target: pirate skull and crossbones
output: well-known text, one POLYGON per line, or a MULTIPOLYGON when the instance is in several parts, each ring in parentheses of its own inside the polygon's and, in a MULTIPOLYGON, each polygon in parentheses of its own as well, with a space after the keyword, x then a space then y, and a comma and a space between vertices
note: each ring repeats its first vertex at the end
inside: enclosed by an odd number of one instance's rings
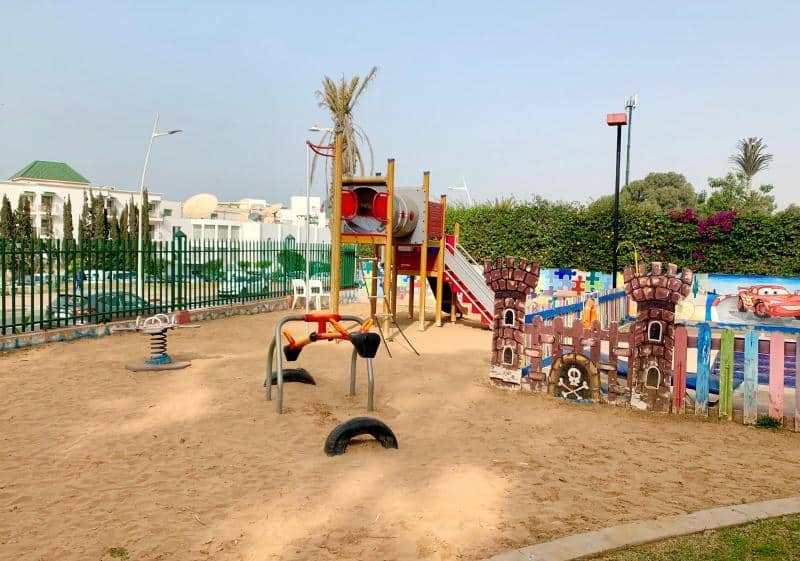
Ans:
POLYGON ((567 391, 562 391, 561 397, 567 399, 583 399, 579 392, 583 390, 588 390, 589 388, 585 380, 581 383, 582 372, 577 368, 573 366, 567 372, 568 383, 565 383, 564 378, 560 377, 557 385, 567 391))

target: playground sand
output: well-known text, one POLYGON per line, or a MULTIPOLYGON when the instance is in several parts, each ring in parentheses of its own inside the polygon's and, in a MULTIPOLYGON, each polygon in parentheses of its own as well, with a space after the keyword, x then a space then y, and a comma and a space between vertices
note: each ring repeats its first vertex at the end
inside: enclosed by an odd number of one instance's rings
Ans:
POLYGON ((360 375, 357 397, 347 397, 349 344, 319 343, 303 351, 300 361, 317 378, 318 386, 286 385, 287 413, 279 417, 262 392, 267 342, 278 313, 212 321, 169 335, 174 358, 193 360, 189 370, 158 373, 130 373, 123 366, 145 357, 147 338, 131 333, 0 354, 0 560, 111 560, 109 548, 126 548, 131 561, 180 560, 474 560, 514 547, 590 529, 716 506, 800 494, 800 435, 594 405, 570 405, 542 395, 514 394, 491 388, 487 382, 489 331, 460 324, 430 329, 423 335, 410 325, 407 332, 423 355, 420 359, 395 341, 391 360, 382 348, 376 362, 376 412, 397 434, 400 450, 383 450, 373 440, 353 444, 343 456, 328 458, 321 449, 328 433, 338 422, 367 413, 364 375, 360 375))

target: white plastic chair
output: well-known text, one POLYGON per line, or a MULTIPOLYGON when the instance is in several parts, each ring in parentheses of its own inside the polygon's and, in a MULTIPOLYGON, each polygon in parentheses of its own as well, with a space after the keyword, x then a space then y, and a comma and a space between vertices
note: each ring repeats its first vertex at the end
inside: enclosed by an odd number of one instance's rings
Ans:
POLYGON ((309 282, 309 296, 315 299, 316 309, 321 309, 321 304, 322 298, 327 297, 329 306, 330 306, 330 292, 324 292, 322 281, 318 279, 311 279, 309 282))
POLYGON ((295 308, 301 298, 307 298, 305 282, 301 279, 292 279, 293 298, 292 301, 292 309, 296 309, 295 308))

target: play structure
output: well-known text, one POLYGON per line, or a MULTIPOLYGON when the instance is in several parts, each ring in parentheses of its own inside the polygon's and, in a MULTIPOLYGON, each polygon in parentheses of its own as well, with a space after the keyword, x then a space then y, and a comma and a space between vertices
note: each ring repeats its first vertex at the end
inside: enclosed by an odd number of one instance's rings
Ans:
POLYGON ((120 327, 114 329, 114 331, 133 331, 148 335, 150 344, 150 357, 141 363, 127 364, 126 368, 131 371, 154 371, 183 369, 191 365, 191 361, 174 361, 167 351, 167 337, 168 331, 180 328, 194 328, 199 326, 180 323, 178 315, 157 314, 147 318, 137 317, 134 326, 126 328, 120 327))
POLYGON ((316 311, 308 314, 285 316, 277 323, 274 336, 269 347, 265 383, 265 398, 270 401, 273 382, 277 387, 276 409, 279 414, 283 412, 284 381, 298 381, 311 384, 316 383, 304 369, 294 369, 288 374, 283 366, 284 356, 287 362, 296 362, 303 348, 313 343, 321 341, 349 341, 353 347, 351 358, 349 395, 355 395, 357 357, 363 357, 366 361, 368 388, 367 411, 373 411, 374 377, 372 360, 375 356, 381 343, 381 335, 369 331, 373 323, 372 318, 365 320, 357 316, 316 311), (282 328, 289 322, 299 322, 317 324, 317 330, 296 340, 289 332, 282 328), (348 321, 358 323, 357 330, 349 331, 339 323, 348 321), (280 352, 275 350, 283 336, 287 341, 280 352), (272 370, 274 363, 277 370, 272 370))
POLYGON ((787 340, 783 333, 774 330, 765 341, 752 328, 738 338, 731 328, 720 329, 718 337, 712 334, 712 325, 699 323, 696 335, 690 335, 686 325, 675 325, 675 308, 692 291, 693 275, 688 269, 678 273, 676 265, 656 262, 624 269, 625 291, 612 291, 555 309, 525 314, 525 303, 538 281, 538 265, 507 258, 486 262, 484 276, 496 295, 490 378, 495 385, 517 390, 524 387, 575 402, 604 402, 629 405, 646 410, 679 414, 687 412, 687 390, 694 390, 692 412, 707 417, 715 404, 719 418, 755 424, 759 415, 759 385, 768 390, 768 402, 760 407, 768 416, 778 420, 785 426, 800 430, 800 385, 797 370, 800 359, 800 340, 787 340), (636 314, 628 330, 619 329, 632 302, 636 304, 636 314), (787 391, 794 393, 795 409, 786 413, 783 397, 787 391), (739 408, 734 407, 734 394, 741 392, 739 408), (695 356, 696 373, 686 367, 695 356))
POLYGON ((419 278, 417 302, 420 329, 424 328, 426 308, 426 284, 428 279, 435 279, 435 325, 441 325, 443 306, 450 301, 451 318, 455 319, 458 299, 466 300, 485 322, 491 322, 494 296, 483 282, 480 267, 458 244, 455 236, 445 236, 446 197, 442 196, 438 202, 430 201, 430 173, 424 171, 421 186, 402 188, 395 186, 395 163, 393 159, 387 161, 386 175, 364 176, 345 176, 342 167, 342 135, 337 134, 333 148, 333 175, 331 232, 332 238, 331 304, 333 312, 338 312, 340 287, 341 246, 344 242, 373 245, 371 275, 367 280, 372 317, 381 321, 385 330, 397 313, 397 280, 399 275, 407 275, 409 279, 409 317, 413 320, 415 307, 414 292, 415 278, 419 278), (378 274, 381 267, 384 271, 382 293, 378 292, 378 274), (382 312, 377 311, 378 299, 382 300, 382 312))

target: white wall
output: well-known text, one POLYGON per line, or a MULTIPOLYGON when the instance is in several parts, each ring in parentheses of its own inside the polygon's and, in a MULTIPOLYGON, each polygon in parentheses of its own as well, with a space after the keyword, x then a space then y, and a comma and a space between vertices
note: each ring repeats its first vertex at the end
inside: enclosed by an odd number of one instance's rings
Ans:
MULTIPOLYGON (((161 231, 162 239, 167 240, 172 239, 173 227, 179 227, 189 241, 264 241, 268 240, 281 241, 290 235, 299 243, 305 241, 305 226, 251 222, 245 222, 216 219, 189 219, 165 217, 161 231)), ((309 239, 311 243, 331 242, 330 230, 311 226, 309 230, 309 239)))
MULTIPOLYGON (((72 205, 73 227, 73 237, 78 238, 78 225, 82 211, 84 194, 101 195, 106 197, 109 210, 119 214, 124 206, 132 199, 138 206, 140 199, 138 191, 129 191, 106 186, 76 185, 55 183, 44 183, 24 181, 0 181, 0 200, 4 194, 10 199, 12 209, 16 209, 20 195, 28 193, 32 200, 31 205, 31 213, 37 233, 41 235, 42 220, 47 214, 42 202, 43 196, 47 193, 52 193, 51 217, 53 222, 52 233, 52 238, 63 238, 63 206, 68 197, 72 205)), ((160 219, 160 208, 162 193, 148 193, 149 202, 157 206, 150 216, 150 223, 154 228, 154 239, 158 239, 160 219)))

